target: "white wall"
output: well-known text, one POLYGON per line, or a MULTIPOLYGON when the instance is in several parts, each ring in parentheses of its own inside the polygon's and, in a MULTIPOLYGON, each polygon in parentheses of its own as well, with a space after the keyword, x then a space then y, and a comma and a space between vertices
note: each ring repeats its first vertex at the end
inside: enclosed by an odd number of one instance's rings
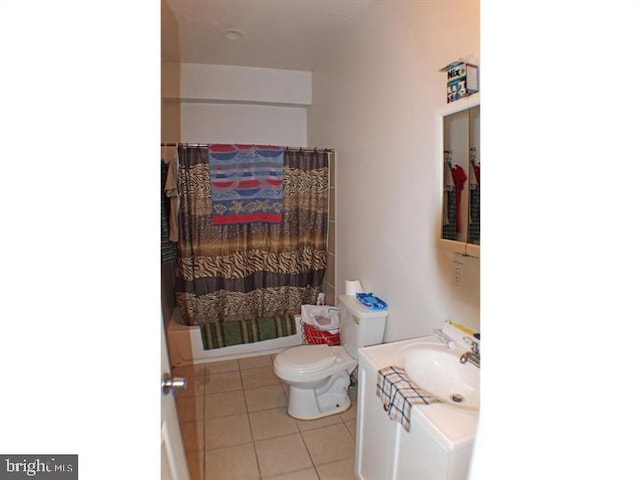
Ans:
POLYGON ((292 146, 307 146, 307 113, 305 109, 280 107, 260 105, 210 104, 204 103, 183 103, 181 107, 182 131, 181 137, 183 142, 262 144, 292 146))
POLYGON ((265 144, 295 146, 307 146, 307 109, 311 101, 311 72, 217 65, 181 64, 179 86, 168 82, 163 94, 180 105, 180 142, 265 144))
POLYGON ((313 73, 313 100, 309 115, 309 143, 335 147, 337 154, 337 282, 339 289, 346 278, 359 278, 366 290, 375 292, 390 304, 385 342, 429 333, 448 317, 479 329, 479 260, 466 258, 461 286, 455 287, 452 278, 453 255, 435 248, 440 211, 435 135, 435 112, 446 104, 445 74, 438 69, 458 58, 479 58, 479 1, 449 1, 445 2, 395 2, 375 5, 369 15, 347 33, 313 73))
POLYGON ((305 107, 311 103, 311 72, 251 67, 224 65, 210 65, 183 63, 180 67, 181 77, 180 90, 181 98, 186 99, 278 103, 294 105, 305 107))

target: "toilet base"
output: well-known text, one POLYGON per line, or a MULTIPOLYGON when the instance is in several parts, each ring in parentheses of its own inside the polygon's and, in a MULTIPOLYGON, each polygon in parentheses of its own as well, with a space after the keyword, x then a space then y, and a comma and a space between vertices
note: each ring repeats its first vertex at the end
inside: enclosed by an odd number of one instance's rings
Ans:
POLYGON ((349 398, 347 390, 350 384, 350 377, 348 371, 344 370, 329 378, 325 383, 315 388, 300 388, 299 386, 289 385, 289 396, 287 413, 292 417, 303 420, 312 420, 340 413, 347 410, 351 404, 351 399, 349 398))

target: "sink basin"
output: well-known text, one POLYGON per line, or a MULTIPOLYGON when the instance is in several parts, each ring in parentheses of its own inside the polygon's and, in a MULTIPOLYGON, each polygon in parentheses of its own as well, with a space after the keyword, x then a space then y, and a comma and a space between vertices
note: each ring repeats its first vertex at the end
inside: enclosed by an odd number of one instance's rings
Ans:
POLYGON ((466 350, 458 348, 450 349, 443 345, 435 344, 415 344, 406 348, 401 354, 405 371, 412 381, 428 392, 432 394, 445 403, 465 408, 478 409, 480 397, 480 369, 469 363, 464 364, 460 363, 460 357, 466 350))

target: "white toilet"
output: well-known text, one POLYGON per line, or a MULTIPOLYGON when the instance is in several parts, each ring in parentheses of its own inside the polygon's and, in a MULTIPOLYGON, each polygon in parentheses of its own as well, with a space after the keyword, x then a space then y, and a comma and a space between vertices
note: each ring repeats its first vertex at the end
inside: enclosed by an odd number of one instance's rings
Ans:
POLYGON ((276 375, 289 385, 288 414, 294 418, 308 420, 320 418, 342 412, 348 409, 351 404, 347 391, 350 381, 350 375, 357 365, 358 348, 382 343, 388 311, 372 311, 361 304, 355 296, 341 295, 339 299, 340 319, 340 346, 316 345, 303 345, 290 348, 278 354, 274 361, 274 370, 276 375))

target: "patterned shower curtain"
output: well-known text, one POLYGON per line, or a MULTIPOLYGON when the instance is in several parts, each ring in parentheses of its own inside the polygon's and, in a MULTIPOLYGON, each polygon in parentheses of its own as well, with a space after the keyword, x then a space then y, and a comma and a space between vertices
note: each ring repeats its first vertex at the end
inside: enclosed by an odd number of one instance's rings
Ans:
POLYGON ((179 156, 178 187, 180 194, 180 240, 178 244, 176 299, 184 324, 201 325, 224 322, 252 320, 300 313, 302 304, 314 303, 320 290, 326 267, 326 243, 328 223, 328 152, 283 148, 281 214, 281 221, 254 221, 243 223, 228 223, 215 221, 212 194, 212 160, 211 152, 247 146, 219 145, 199 146, 179 145, 178 150, 179 156))

